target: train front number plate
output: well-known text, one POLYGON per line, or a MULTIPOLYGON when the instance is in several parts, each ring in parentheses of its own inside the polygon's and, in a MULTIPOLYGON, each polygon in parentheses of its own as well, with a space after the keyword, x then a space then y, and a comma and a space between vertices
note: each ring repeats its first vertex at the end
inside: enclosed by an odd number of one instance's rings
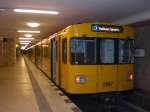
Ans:
POLYGON ((113 82, 111 81, 109 82, 103 82, 103 87, 109 87, 113 86, 113 82))

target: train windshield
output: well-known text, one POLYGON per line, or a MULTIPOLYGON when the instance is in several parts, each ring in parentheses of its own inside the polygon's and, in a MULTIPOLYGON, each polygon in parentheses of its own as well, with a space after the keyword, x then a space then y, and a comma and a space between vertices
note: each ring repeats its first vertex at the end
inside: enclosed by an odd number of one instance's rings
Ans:
POLYGON ((101 39, 100 44, 100 50, 99 48, 100 54, 100 61, 98 62, 105 64, 111 64, 115 63, 115 40, 113 39, 101 39))
POLYGON ((134 63, 134 46, 133 48, 134 44, 134 41, 132 40, 127 39, 129 40, 127 40, 123 39, 125 40, 121 39, 123 40, 119 40, 119 63, 124 63, 125 64, 130 63, 134 63))
POLYGON ((96 44, 96 42, 97 44, 96 39, 90 39, 76 38, 72 38, 71 41, 71 64, 96 64, 96 56, 97 58, 96 50, 96 46, 97 48, 96 44))
POLYGON ((71 41, 71 64, 85 65, 104 64, 113 64, 117 63, 122 64, 130 64, 134 63, 134 40, 130 39, 114 39, 108 38, 104 39, 92 38, 72 38, 71 41), (119 49, 116 49, 117 48, 119 49))

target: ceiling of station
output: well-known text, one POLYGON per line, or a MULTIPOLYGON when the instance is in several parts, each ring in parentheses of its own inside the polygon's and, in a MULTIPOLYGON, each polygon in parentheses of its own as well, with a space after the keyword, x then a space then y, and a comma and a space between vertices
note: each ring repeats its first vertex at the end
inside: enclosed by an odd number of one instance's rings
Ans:
POLYGON ((16 31, 19 29, 31 29, 25 24, 28 22, 37 22, 41 24, 39 28, 33 28, 42 32, 39 34, 34 34, 34 37, 38 39, 45 38, 54 33, 71 24, 86 22, 117 22, 121 24, 121 20, 123 20, 126 18, 130 19, 131 16, 133 20, 133 16, 142 13, 149 11, 150 11, 150 0, 1 0, 0 3, 0 9, 6 9, 4 10, 0 10, 0 37, 11 37, 18 38, 22 36, 23 36, 23 34, 16 31), (17 8, 24 9, 32 9, 51 10, 60 11, 62 12, 58 15, 35 14, 20 13, 16 13, 12 10, 17 8))

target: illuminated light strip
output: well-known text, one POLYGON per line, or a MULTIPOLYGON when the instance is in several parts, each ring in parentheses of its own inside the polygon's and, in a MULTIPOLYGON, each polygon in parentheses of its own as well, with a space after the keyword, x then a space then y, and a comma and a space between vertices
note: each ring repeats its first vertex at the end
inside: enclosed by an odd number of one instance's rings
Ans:
POLYGON ((56 15, 60 13, 58 11, 54 11, 42 10, 38 10, 24 9, 14 9, 14 12, 29 13, 33 13, 42 14, 53 14, 56 15))
POLYGON ((25 50, 28 45, 27 43, 26 45, 22 46, 21 47, 22 50, 25 50))
POLYGON ((39 27, 40 25, 40 23, 35 23, 31 22, 33 23, 28 23, 26 24, 30 27, 39 27))
POLYGON ((30 34, 25 34, 25 37, 32 37, 34 35, 30 34))
POLYGON ((26 47, 27 46, 22 46, 21 48, 23 51, 26 47))
POLYGON ((19 30, 16 32, 23 33, 40 33, 40 31, 36 31, 24 30, 19 30))
POLYGON ((20 43, 30 43, 32 41, 28 42, 30 41, 20 41, 20 43))
POLYGON ((22 45, 28 45, 30 43, 19 43, 22 45))
POLYGON ((20 42, 20 44, 29 44, 31 42, 20 42))
POLYGON ((36 45, 37 44, 33 45, 30 47, 25 50, 27 50, 32 48, 36 46, 36 45))
POLYGON ((18 38, 21 40, 33 40, 35 38, 18 38))
POLYGON ((20 40, 20 42, 32 42, 29 40, 20 40))
POLYGON ((7 9, 0 9, 0 11, 5 11, 7 9))

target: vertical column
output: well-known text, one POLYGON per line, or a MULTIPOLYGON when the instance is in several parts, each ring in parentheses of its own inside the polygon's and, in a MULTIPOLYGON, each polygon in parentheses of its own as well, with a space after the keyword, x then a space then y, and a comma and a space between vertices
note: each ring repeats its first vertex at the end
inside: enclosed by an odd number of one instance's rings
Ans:
POLYGON ((3 64, 3 40, 4 39, 0 38, 0 66, 4 65, 3 64))
POLYGON ((1 38, 0 41, 0 50, 1 48, 0 53, 0 66, 10 66, 15 64, 16 62, 16 51, 15 42, 15 38, 1 38))

